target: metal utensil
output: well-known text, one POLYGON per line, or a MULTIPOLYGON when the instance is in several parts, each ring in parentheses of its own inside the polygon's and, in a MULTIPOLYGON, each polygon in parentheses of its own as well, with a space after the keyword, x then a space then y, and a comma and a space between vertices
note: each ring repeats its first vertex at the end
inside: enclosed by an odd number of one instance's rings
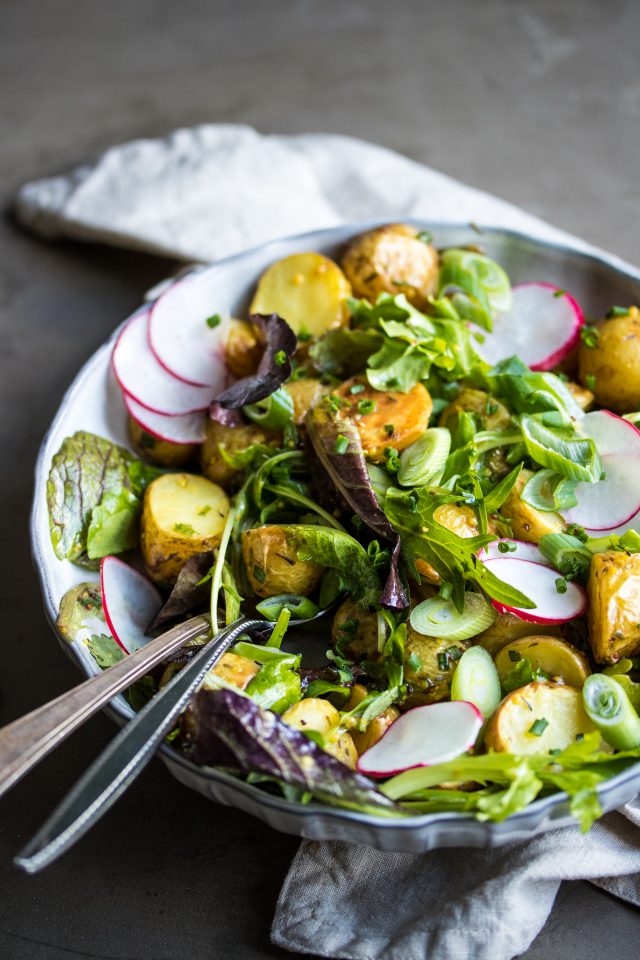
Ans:
POLYGON ((210 641, 172 679, 119 733, 87 770, 34 837, 13 861, 27 873, 36 873, 56 859, 89 829, 115 802, 149 762, 207 671, 215 664, 242 633, 254 631, 259 627, 272 626, 265 621, 242 618, 210 641))

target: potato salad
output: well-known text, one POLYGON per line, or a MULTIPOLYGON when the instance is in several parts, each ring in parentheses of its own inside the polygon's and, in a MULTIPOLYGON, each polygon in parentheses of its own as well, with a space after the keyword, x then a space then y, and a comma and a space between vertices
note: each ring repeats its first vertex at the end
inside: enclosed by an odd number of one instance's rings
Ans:
POLYGON ((565 790, 571 810, 585 831, 599 815, 598 785, 640 760, 640 311, 635 305, 612 305, 605 317, 588 318, 570 292, 533 275, 517 285, 477 242, 443 250, 428 232, 394 223, 361 234, 332 256, 305 250, 267 265, 235 316, 224 314, 216 301, 215 268, 179 280, 125 323, 115 342, 111 362, 131 437, 128 448, 83 431, 67 438, 53 460, 47 490, 53 548, 58 558, 98 572, 64 596, 58 630, 106 668, 175 623, 205 611, 211 628, 127 692, 135 709, 168 684, 204 643, 247 614, 259 619, 205 677, 169 740, 195 764, 222 768, 294 803, 322 802, 393 818, 448 811, 500 821, 542 796, 565 790), (321 652, 310 659, 309 637, 321 652))

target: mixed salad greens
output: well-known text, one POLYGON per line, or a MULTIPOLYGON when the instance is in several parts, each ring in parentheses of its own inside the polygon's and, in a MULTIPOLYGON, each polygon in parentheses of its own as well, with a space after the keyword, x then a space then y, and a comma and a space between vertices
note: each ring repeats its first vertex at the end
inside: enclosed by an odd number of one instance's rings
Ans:
POLYGON ((129 416, 132 452, 82 431, 64 441, 52 464, 47 490, 53 547, 58 557, 100 572, 100 583, 80 583, 62 601, 58 628, 70 642, 84 645, 104 669, 168 626, 203 609, 210 613, 211 633, 187 645, 127 694, 135 708, 164 686, 210 635, 252 610, 272 626, 243 636, 207 676, 169 740, 197 764, 222 767, 294 802, 320 801, 390 817, 451 810, 500 821, 547 793, 563 790, 584 830, 599 816, 598 785, 640 760, 640 415, 640 310, 616 305, 602 321, 588 323, 570 294, 541 280, 512 287, 504 270, 477 247, 437 250, 428 234, 395 224, 354 237, 338 263, 318 253, 300 253, 276 262, 261 276, 246 320, 221 316, 208 290, 211 271, 180 282, 126 325, 114 348, 113 367, 129 416), (302 665, 306 631, 327 639, 324 662, 302 665), (291 620, 315 622, 287 634, 291 620))

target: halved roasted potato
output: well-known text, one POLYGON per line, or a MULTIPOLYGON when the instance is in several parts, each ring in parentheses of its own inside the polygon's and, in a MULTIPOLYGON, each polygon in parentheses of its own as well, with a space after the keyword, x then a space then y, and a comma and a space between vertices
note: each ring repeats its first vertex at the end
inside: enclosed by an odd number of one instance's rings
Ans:
POLYGON ((286 710, 282 717, 285 722, 296 729, 303 731, 312 731, 320 733, 323 737, 323 749, 330 754, 352 769, 356 766, 358 755, 352 736, 349 732, 339 730, 340 716, 337 710, 326 700, 311 697, 302 700, 294 704, 286 710))
POLYGON ((200 456, 203 473, 210 480, 229 489, 241 474, 243 469, 234 466, 226 461, 221 450, 229 456, 234 456, 256 444, 271 446, 278 446, 282 439, 281 434, 275 434, 253 424, 246 424, 236 427, 230 427, 209 419, 206 428, 206 438, 201 448, 200 456))
POLYGON ((229 331, 225 348, 225 361, 228 368, 236 377, 243 378, 255 373, 263 352, 256 330, 251 323, 242 320, 232 319, 229 326, 229 331))
POLYGON ((364 659, 375 659, 378 655, 378 636, 377 613, 361 610, 353 600, 346 599, 338 608, 334 616, 331 629, 331 643, 334 647, 339 642, 341 650, 351 659, 357 661, 364 659))
MULTIPOLYGON (((494 658, 503 647, 520 638, 530 636, 533 626, 530 622, 525 621, 510 613, 506 613, 499 616, 485 631, 474 638, 474 643, 482 645, 494 658)), ((552 624, 548 625, 540 624, 535 624, 536 635, 561 636, 561 629, 559 625, 552 624)))
POLYGON ((413 690, 402 704, 403 709, 444 700, 450 696, 452 679, 457 663, 465 649, 470 645, 468 641, 452 641, 448 638, 437 638, 425 636, 416 632, 413 628, 409 627, 405 650, 405 680, 413 690))
POLYGON ((557 513, 538 510, 522 501, 520 495, 528 479, 533 475, 532 471, 522 469, 516 482, 511 492, 500 509, 500 514, 510 522, 513 537, 518 539, 538 544, 543 534, 561 533, 565 530, 566 524, 562 517, 557 513))
POLYGON ((586 734, 596 729, 584 709, 581 691, 569 685, 545 682, 534 682, 512 692, 502 702, 487 725, 484 738, 487 749, 516 754, 546 753, 554 749, 563 749, 575 741, 578 736, 586 734))
POLYGON ((365 456, 374 461, 384 461, 386 449, 391 447, 400 452, 417 440, 427 430, 433 406, 430 394, 420 382, 405 394, 399 391, 379 391, 372 388, 363 377, 354 377, 341 385, 336 394, 342 401, 341 413, 352 418, 359 432, 365 456), (358 392, 353 392, 354 387, 358 392))
POLYGON ((294 546, 288 542, 284 530, 279 525, 267 525, 242 532, 242 552, 248 579, 253 590, 259 596, 265 598, 287 593, 308 596, 317 586, 324 571, 322 567, 310 560, 298 560, 294 546))
POLYGON ((380 293, 405 294, 410 303, 423 310, 428 304, 428 298, 436 292, 439 270, 438 253, 428 239, 414 227, 402 224, 391 224, 374 229, 356 237, 349 245, 342 259, 342 267, 352 286, 354 295, 375 302, 380 293))
MULTIPOLYGON (((449 504, 441 504, 434 513, 434 519, 444 527, 462 538, 470 538, 476 536, 480 533, 477 515, 471 507, 465 505, 449 504)), ((441 580, 440 576, 431 564, 419 558, 416 562, 416 568, 423 579, 429 584, 438 584, 441 580)), ((494 532, 494 526, 490 521, 488 526, 489 532, 494 532)))
POLYGON ((330 391, 329 387, 323 384, 317 378, 306 378, 284 384, 285 388, 293 400, 294 412, 293 411, 294 422, 298 425, 303 423, 308 412, 319 403, 326 394, 330 391))
POLYGON ((615 663, 622 657, 632 657, 640 655, 640 554, 629 555, 621 551, 608 551, 594 554, 591 562, 587 590, 590 601, 588 611, 589 640, 595 660, 600 663, 615 663))
POLYGON ((535 634, 518 639, 509 643, 499 651, 495 658, 495 663, 502 680, 523 658, 529 660, 533 669, 540 669, 552 679, 559 679, 573 687, 581 688, 591 671, 586 657, 573 645, 556 637, 552 637, 535 634))
POLYGON ((184 473, 164 474, 156 479, 145 490, 141 526, 141 548, 148 573, 155 582, 171 585, 176 579, 183 565, 190 557, 214 548, 219 542, 229 510, 229 499, 221 487, 201 476, 184 473))
POLYGON ((593 340, 584 337, 579 346, 579 378, 582 383, 591 387, 598 404, 619 413, 635 411, 640 408, 640 309, 636 306, 631 306, 625 315, 608 317, 596 325, 596 334, 593 340))
POLYGON ((268 314, 277 313, 286 321, 296 334, 305 333, 317 338, 329 330, 347 323, 349 316, 347 299, 351 294, 351 286, 339 266, 327 257, 317 253, 302 253, 292 255, 277 261, 269 267, 261 277, 250 307, 250 313, 268 314))
POLYGON ((157 438, 144 430, 133 418, 128 416, 128 428, 134 448, 141 458, 157 465, 171 467, 181 467, 186 465, 193 457, 198 448, 195 444, 178 444, 157 438))
POLYGON ((244 690, 253 678, 256 676, 260 669, 259 664, 252 660, 246 657, 238 655, 232 652, 226 652, 210 672, 242 690, 244 690))

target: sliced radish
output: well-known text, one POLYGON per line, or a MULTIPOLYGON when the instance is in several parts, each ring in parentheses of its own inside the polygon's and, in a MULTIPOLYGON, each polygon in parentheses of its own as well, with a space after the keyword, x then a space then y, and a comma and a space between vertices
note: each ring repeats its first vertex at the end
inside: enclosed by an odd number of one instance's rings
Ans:
POLYGON ((603 536, 622 535, 630 530, 634 530, 640 533, 640 511, 627 521, 613 528, 608 528, 604 530, 599 530, 591 528, 585 527, 584 530, 587 535, 594 538, 598 538, 603 536))
POLYGON ((152 412, 125 393, 124 400, 127 410, 133 419, 148 433, 161 440, 176 444, 198 444, 203 443, 206 437, 206 428, 207 414, 203 412, 198 412, 177 416, 168 416, 152 412))
POLYGON ((473 747, 483 723, 482 713, 472 704, 465 701, 450 701, 412 708, 395 720, 378 741, 360 756, 356 767, 360 772, 373 777, 388 777, 408 769, 427 766, 455 759, 473 747))
POLYGON ((148 333, 151 349, 162 366, 176 377, 186 383, 198 386, 213 386, 217 395, 225 388, 227 374, 224 355, 224 347, 229 331, 230 319, 222 320, 212 329, 207 323, 207 319, 216 313, 216 286, 219 281, 216 272, 207 271, 175 284, 152 305, 149 318, 148 333))
POLYGON ((549 562, 536 544, 510 538, 503 538, 489 544, 478 552, 478 558, 484 561, 491 559, 501 559, 505 558, 526 560, 548 566, 550 566, 549 562), (501 544, 505 545, 511 549, 504 552, 500 550, 499 545, 501 544))
POLYGON ((158 361, 150 348, 147 333, 149 312, 148 308, 134 315, 121 332, 113 349, 112 364, 114 374, 122 390, 147 409, 165 415, 182 415, 207 409, 216 392, 215 387, 198 387, 187 384, 170 374, 158 361))
POLYGON ((584 322, 582 310, 573 297, 554 285, 544 282, 529 282, 515 286, 512 291, 512 305, 510 311, 499 314, 494 318, 493 330, 489 333, 481 331, 484 341, 476 346, 478 353, 489 363, 494 364, 503 358, 515 355, 534 370, 549 370, 559 364, 578 342, 580 328, 584 322))
POLYGON ((103 608, 107 624, 115 641, 129 655, 149 641, 145 632, 162 606, 162 598, 155 586, 142 574, 115 556, 107 556, 102 559, 100 570, 103 608))
POLYGON ((640 510, 640 431, 628 421, 606 410, 586 414, 576 423, 578 435, 593 439, 600 454, 606 478, 596 483, 580 483, 575 490, 577 505, 561 512, 566 521, 596 532, 613 529, 627 524, 640 510))
POLYGON ((499 579, 518 590, 530 599, 536 605, 530 609, 523 609, 504 605, 496 601, 492 601, 494 607, 501 613, 510 613, 527 622, 552 624, 566 622, 579 616, 585 611, 587 604, 587 594, 581 586, 571 581, 562 581, 566 592, 558 592, 557 583, 560 574, 550 566, 527 560, 501 557, 484 561, 486 567, 499 579))

